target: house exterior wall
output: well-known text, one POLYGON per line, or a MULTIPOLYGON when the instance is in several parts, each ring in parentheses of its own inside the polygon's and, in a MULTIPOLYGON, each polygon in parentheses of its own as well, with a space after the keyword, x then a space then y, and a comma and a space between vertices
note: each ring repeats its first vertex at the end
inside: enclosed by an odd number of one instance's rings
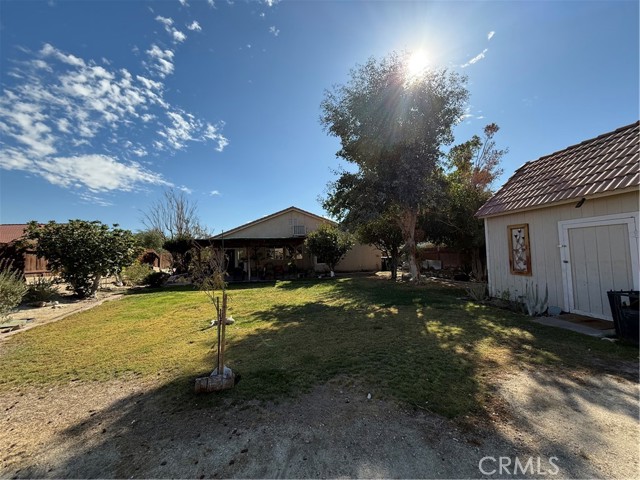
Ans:
POLYGON ((381 263, 381 252, 377 249, 369 245, 355 244, 354 246, 336 266, 335 270, 338 272, 375 271, 379 271, 381 263))
POLYGON ((271 238, 286 238, 294 236, 293 225, 304 226, 306 233, 317 229, 320 224, 325 223, 329 223, 329 221, 323 222, 321 219, 313 217, 294 211, 290 211, 258 223, 250 225, 238 232, 224 235, 225 239, 242 238, 262 239, 271 238))
POLYGON ((489 291, 491 296, 498 297, 504 292, 508 291, 512 299, 525 294, 526 285, 538 285, 540 295, 544 295, 545 284, 548 289, 548 305, 564 309, 565 301, 558 225, 560 221, 589 218, 622 213, 637 213, 639 209, 639 192, 635 191, 586 200, 580 208, 575 208, 575 201, 568 204, 485 218, 485 231, 487 242, 487 256, 489 291), (511 274, 509 264, 509 251, 507 226, 528 223, 531 261, 531 276, 511 274))
MULTIPOLYGON (((293 210, 272 217, 241 228, 236 232, 232 232, 224 235, 225 240, 242 239, 282 239, 303 238, 309 233, 316 230, 321 224, 330 224, 334 222, 293 210)), ((381 259, 381 252, 372 246, 357 243, 336 266, 336 272, 371 271, 376 271, 380 269, 381 259)), ((314 269, 316 265, 315 259, 304 249, 305 253, 302 259, 297 262, 299 268, 314 269)), ((287 262, 281 261, 271 261, 275 264, 287 262)))

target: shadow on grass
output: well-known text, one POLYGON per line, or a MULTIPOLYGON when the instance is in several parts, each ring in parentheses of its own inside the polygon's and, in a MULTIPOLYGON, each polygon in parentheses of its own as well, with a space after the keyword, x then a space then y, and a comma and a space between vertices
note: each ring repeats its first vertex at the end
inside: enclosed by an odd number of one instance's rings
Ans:
MULTIPOLYGON (((212 475, 227 467, 224 443, 236 440, 224 410, 228 408, 241 415, 246 405, 250 413, 254 400, 264 401, 299 395, 338 376, 356 379, 377 396, 403 402, 448 417, 485 416, 493 405, 494 390, 504 373, 526 369, 538 372, 546 389, 565 389, 565 366, 592 374, 601 374, 603 365, 637 357, 637 351, 529 322, 526 317, 486 307, 476 307, 458 298, 459 292, 438 288, 421 288, 375 280, 337 279, 317 300, 295 304, 278 303, 253 313, 241 321, 255 325, 247 335, 228 335, 228 364, 243 380, 231 391, 209 396, 192 394, 194 377, 181 377, 141 394, 126 397, 61 434, 70 442, 79 438, 75 452, 50 474, 34 468, 22 471, 19 476, 140 477, 186 476, 212 475), (213 473, 197 466, 206 455, 217 458, 213 473), (161 467, 168 462, 182 462, 167 475, 161 467)), ((576 459, 569 446, 541 438, 541 450, 574 463, 566 473, 578 477, 598 476, 586 459, 576 459)), ((497 456, 529 452, 521 445, 495 431, 490 434, 500 437, 503 450, 488 453, 497 456)), ((302 296, 305 289, 322 287, 322 281, 277 282, 274 289, 298 290, 302 296)), ((620 394, 615 408, 622 414, 635 417, 637 410, 636 399, 620 394)), ((564 400, 591 403, 603 400, 574 389, 564 400)), ((233 286, 229 290, 260 289, 260 295, 269 295, 274 285, 257 284, 250 286, 233 286)), ((416 472, 416 476, 434 476, 434 472, 416 472)), ((286 462, 286 457, 274 457, 273 462, 286 462)), ((388 476, 402 476, 398 472, 388 471, 388 476)))

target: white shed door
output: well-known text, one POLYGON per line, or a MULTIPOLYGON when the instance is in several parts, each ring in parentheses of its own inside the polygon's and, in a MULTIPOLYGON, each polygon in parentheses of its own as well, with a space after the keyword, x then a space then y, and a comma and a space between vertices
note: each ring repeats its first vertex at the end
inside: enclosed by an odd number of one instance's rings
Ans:
POLYGON ((606 225, 581 227, 577 225, 568 229, 568 233, 573 301, 571 311, 577 313, 605 319, 613 319, 607 297, 607 290, 631 290, 634 286, 634 276, 631 256, 629 224, 625 223, 606 225))

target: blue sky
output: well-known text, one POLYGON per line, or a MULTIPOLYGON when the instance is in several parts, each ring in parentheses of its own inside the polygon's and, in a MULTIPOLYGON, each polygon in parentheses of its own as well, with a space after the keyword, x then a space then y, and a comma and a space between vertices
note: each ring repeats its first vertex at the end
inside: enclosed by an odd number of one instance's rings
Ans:
POLYGON ((423 49, 432 68, 444 67, 468 75, 470 98, 466 118, 456 128, 456 142, 464 141, 491 122, 499 123, 498 145, 509 148, 498 187, 525 162, 636 121, 639 117, 639 14, 637 1, 494 2, 236 1, 14 1, 0 0, 0 142, 0 223, 19 223, 77 218, 114 223, 133 230, 142 229, 141 215, 169 186, 182 189, 197 206, 202 223, 217 233, 292 205, 323 215, 319 201, 340 162, 335 156, 339 143, 323 131, 318 119, 325 89, 347 81, 349 70, 372 56, 380 58, 393 51, 423 49))

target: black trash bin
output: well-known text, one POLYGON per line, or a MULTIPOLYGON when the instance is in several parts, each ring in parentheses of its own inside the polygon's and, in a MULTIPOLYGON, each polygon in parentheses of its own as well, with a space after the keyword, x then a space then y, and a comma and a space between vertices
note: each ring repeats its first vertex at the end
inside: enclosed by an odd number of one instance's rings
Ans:
POLYGON ((640 291, 608 291, 607 293, 611 309, 617 336, 624 341, 638 345, 639 343, 639 326, 640 322, 639 315, 639 303, 640 291))

